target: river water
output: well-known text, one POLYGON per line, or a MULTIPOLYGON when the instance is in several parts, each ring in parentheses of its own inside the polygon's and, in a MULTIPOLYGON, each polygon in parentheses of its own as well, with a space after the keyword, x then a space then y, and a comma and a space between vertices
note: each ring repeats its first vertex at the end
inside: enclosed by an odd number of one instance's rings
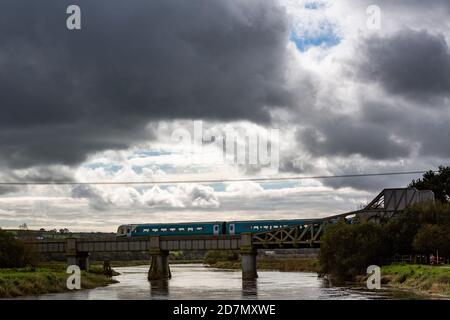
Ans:
POLYGON ((125 267, 113 268, 121 274, 114 277, 119 283, 100 288, 55 294, 48 294, 35 297, 30 297, 26 299, 79 299, 83 300, 138 299, 146 300, 151 299, 286 299, 354 299, 359 300, 400 298, 391 291, 375 292, 356 287, 348 288, 328 287, 325 280, 318 278, 316 273, 267 271, 258 271, 259 278, 255 281, 242 282, 240 271, 208 268, 200 264, 186 264, 182 265, 171 265, 172 279, 164 282, 158 281, 150 283, 147 279, 148 266, 125 267))

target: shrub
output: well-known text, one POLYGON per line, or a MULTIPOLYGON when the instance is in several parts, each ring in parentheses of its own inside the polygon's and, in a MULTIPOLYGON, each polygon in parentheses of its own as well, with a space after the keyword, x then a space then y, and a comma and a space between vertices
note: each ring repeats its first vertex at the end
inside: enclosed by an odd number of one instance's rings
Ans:
POLYGON ((210 250, 205 254, 204 258, 204 262, 207 264, 214 264, 220 261, 235 261, 239 260, 239 256, 238 252, 229 250, 210 250))
POLYGON ((371 222, 349 225, 341 221, 334 225, 328 225, 322 238, 321 250, 319 258, 323 273, 330 274, 336 282, 353 279, 357 275, 365 273, 367 267, 372 264, 379 264, 385 253, 383 233, 381 226, 371 222))
POLYGON ((13 237, 8 233, 4 231, 0 230, 0 268, 12 268, 23 267, 29 264, 33 264, 33 255, 28 251, 26 249, 23 243, 13 237))

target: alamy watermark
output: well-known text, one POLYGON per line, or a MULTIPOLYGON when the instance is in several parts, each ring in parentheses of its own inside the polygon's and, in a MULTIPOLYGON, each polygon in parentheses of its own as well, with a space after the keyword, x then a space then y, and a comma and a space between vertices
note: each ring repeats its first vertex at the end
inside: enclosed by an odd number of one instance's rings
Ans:
POLYGON ((67 277, 66 285, 68 290, 80 290, 81 288, 81 271, 79 266, 75 265, 69 265, 67 268, 66 273, 70 274, 68 278, 67 277))
POLYGON ((69 15, 66 20, 66 25, 67 29, 72 30, 81 30, 81 8, 77 5, 71 5, 67 7, 66 12, 69 15))
MULTIPOLYGON (((277 173, 279 168, 279 147, 280 140, 279 129, 247 130, 243 129, 238 130, 228 127, 222 131, 215 129, 205 129, 201 120, 193 122, 192 130, 182 128, 178 128, 172 132, 171 138, 172 142, 177 142, 186 149, 186 145, 191 155, 197 153, 202 154, 204 146, 215 146, 222 152, 222 156, 216 159, 216 164, 220 164, 255 166, 266 173, 277 173)), ((191 156, 190 160, 194 160, 191 156)))
POLYGON ((368 289, 371 290, 377 289, 377 290, 381 289, 381 269, 379 266, 375 265, 370 265, 367 269, 367 275, 369 275, 368 280, 367 278, 366 284, 368 289))
POLYGON ((366 25, 367 29, 372 30, 380 30, 381 28, 381 8, 377 5, 369 5, 366 10, 367 16, 366 25))

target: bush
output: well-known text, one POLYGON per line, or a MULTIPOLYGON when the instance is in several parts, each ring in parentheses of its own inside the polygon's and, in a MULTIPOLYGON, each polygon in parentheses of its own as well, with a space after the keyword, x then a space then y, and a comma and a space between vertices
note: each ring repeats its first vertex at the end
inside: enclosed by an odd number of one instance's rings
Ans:
POLYGON ((204 257, 204 262, 207 264, 214 264, 220 261, 235 261, 239 260, 239 256, 238 252, 229 250, 211 250, 206 253, 204 257))
POLYGON ((407 275, 403 273, 404 274, 400 274, 397 281, 400 283, 402 283, 406 281, 407 279, 407 275))
POLYGON ((330 274, 335 281, 340 282, 353 279, 357 275, 365 273, 368 266, 372 264, 379 264, 385 253, 383 231, 381 226, 374 223, 369 222, 353 225, 349 225, 342 221, 332 225, 328 225, 321 240, 322 241, 319 259, 323 273, 330 274))
POLYGON ((8 233, 4 231, 0 230, 0 268, 14 268, 23 267, 29 264, 33 264, 33 257, 31 253, 27 251, 23 243, 13 237, 8 233))
POLYGON ((418 252, 425 253, 434 253, 439 252, 439 255, 446 257, 450 257, 450 228, 446 226, 427 224, 422 227, 415 236, 413 240, 413 245, 414 249, 418 252))

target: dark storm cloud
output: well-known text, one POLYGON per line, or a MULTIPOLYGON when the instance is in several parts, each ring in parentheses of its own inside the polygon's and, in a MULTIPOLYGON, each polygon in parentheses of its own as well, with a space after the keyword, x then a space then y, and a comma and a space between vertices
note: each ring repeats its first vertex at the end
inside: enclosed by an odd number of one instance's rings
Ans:
MULTIPOLYGON (((388 176, 354 177, 355 178, 341 178, 321 179, 321 182, 325 185, 334 188, 350 187, 359 190, 363 190, 375 192, 380 191, 385 188, 403 188, 408 186, 413 179, 421 178, 422 174, 404 174, 406 175, 388 176)), ((410 170, 400 165, 380 166, 371 164, 366 166, 361 166, 361 164, 352 163, 350 160, 347 165, 341 165, 338 169, 338 167, 333 168, 336 175, 355 174, 355 167, 362 172, 378 173, 385 172, 405 172, 410 170)), ((430 168, 417 163, 415 169, 420 169, 429 170, 430 168)))
POLYGON ((448 124, 450 121, 450 106, 445 101, 443 105, 436 105, 432 103, 421 102, 416 104, 398 102, 394 104, 366 101, 364 104, 362 112, 362 121, 384 129, 402 140, 403 144, 412 146, 417 145, 419 155, 425 157, 433 157, 450 158, 450 145, 448 142, 450 138, 450 127, 448 124))
POLYGON ((389 132, 382 127, 363 122, 356 117, 350 116, 335 116, 337 117, 319 123, 315 128, 311 127, 297 131, 297 139, 315 156, 341 156, 360 155, 367 158, 376 160, 397 158, 407 156, 410 151, 409 147, 392 139, 389 132))
POLYGON ((3 195, 13 193, 18 191, 20 189, 16 187, 4 186, 0 186, 0 195, 3 195))
POLYGON ((284 11, 273 1, 241 0, 193 0, 189 1, 147 0, 46 1, 24 0, 2 0, 0 4, 0 99, 1 107, 0 128, 0 164, 17 168, 56 163, 77 164, 90 152, 116 148, 124 148, 133 142, 149 138, 144 129, 145 124, 150 120, 185 118, 203 118, 223 120, 247 119, 258 122, 269 121, 269 110, 274 107, 291 105, 290 96, 284 88, 286 44, 289 38, 284 11), (71 4, 78 4, 82 11, 82 31, 68 31, 66 27, 66 7, 71 4))
POLYGON ((443 35, 433 35, 425 31, 404 30, 394 35, 386 37, 373 36, 362 43, 360 49, 364 58, 359 66, 358 75, 365 81, 380 83, 385 90, 391 93, 421 98, 425 97, 434 98, 443 95, 450 95, 450 53, 448 45, 443 35))

